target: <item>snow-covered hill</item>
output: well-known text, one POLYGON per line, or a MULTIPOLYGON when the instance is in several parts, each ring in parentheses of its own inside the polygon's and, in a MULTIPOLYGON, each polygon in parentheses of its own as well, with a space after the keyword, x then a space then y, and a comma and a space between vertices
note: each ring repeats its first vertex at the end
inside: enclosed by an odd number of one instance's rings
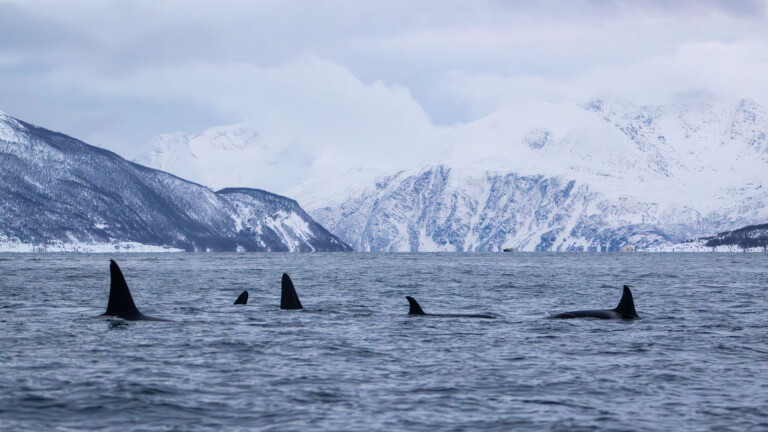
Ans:
POLYGON ((744 250, 761 250, 765 253, 768 249, 768 224, 748 226, 731 231, 719 233, 715 236, 703 238, 699 240, 706 240, 705 246, 712 248, 727 246, 736 246, 744 250))
POLYGON ((609 201, 585 184, 540 175, 524 176, 456 169, 440 165, 415 173, 402 172, 382 179, 358 196, 347 199, 339 207, 328 207, 315 210, 314 215, 331 229, 348 239, 356 250, 403 251, 500 251, 505 248, 524 250, 619 250, 628 245, 647 246, 664 243, 671 238, 686 237, 700 224, 698 211, 688 208, 676 208, 634 200, 609 201), (648 221, 671 220, 677 221, 662 229, 648 221))
POLYGON ((168 172, 215 189, 227 187, 258 187, 272 190, 293 180, 305 169, 310 157, 304 154, 300 148, 289 140, 261 134, 245 124, 214 127, 197 134, 190 135, 180 132, 159 135, 146 144, 132 160, 137 163, 168 172))
POLYGON ((659 247, 653 247, 648 250, 658 252, 764 252, 768 252, 768 224, 762 224, 760 225, 752 225, 744 227, 731 231, 722 232, 712 236, 708 236, 695 239, 690 239, 681 243, 660 245, 659 247))
POLYGON ((315 222, 291 199, 256 189, 226 189, 217 192, 167 173, 127 161, 115 154, 59 133, 40 128, 0 113, 0 243, 3 250, 26 250, 24 244, 67 251, 70 244, 81 250, 101 250, 98 246, 128 244, 128 249, 142 249, 142 245, 156 245, 186 250, 247 251, 278 251, 349 250, 348 246, 315 222))
POLYGON ((355 189, 339 200, 337 196, 326 199, 331 205, 317 205, 327 187, 321 182, 297 195, 316 219, 358 250, 432 251, 437 250, 500 250, 508 247, 523 250, 621 250, 625 248, 652 248, 768 220, 768 125, 764 109, 747 100, 730 104, 720 101, 689 100, 663 106, 633 106, 596 100, 582 106, 567 104, 543 104, 521 111, 498 112, 452 131, 444 138, 451 148, 421 168, 382 175, 355 189))
MULTIPOLYGON (((358 250, 498 250, 506 246, 527 250, 614 250, 627 246, 644 247, 676 242, 768 220, 768 119, 765 108, 750 100, 727 101, 692 93, 667 104, 638 106, 627 102, 596 99, 583 104, 538 102, 503 109, 470 123, 436 129, 427 147, 438 149, 430 159, 415 160, 405 151, 401 170, 384 170, 373 161, 362 161, 346 175, 295 184, 290 193, 321 223, 358 250)), ((236 160, 243 165, 248 158, 241 150, 218 149, 210 138, 198 138, 197 150, 167 143, 176 150, 157 151, 151 165, 182 173, 169 165, 174 159, 181 168, 200 171, 191 177, 210 185, 232 182, 237 169, 222 169, 210 160, 236 160), (184 163, 198 153, 209 156, 184 163)), ((288 147, 273 140, 270 145, 277 149, 288 147)), ((282 167, 280 157, 275 157, 274 167, 282 167)), ((238 127, 225 127, 231 136, 238 127)))

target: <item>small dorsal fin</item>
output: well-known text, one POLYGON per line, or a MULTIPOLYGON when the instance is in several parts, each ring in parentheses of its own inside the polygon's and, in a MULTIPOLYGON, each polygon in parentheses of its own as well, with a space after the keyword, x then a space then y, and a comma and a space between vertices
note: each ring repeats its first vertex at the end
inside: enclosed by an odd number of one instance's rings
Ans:
POLYGON ((237 305, 241 304, 243 305, 247 304, 248 298, 248 290, 244 291, 239 295, 233 305, 237 305))
POLYGON ((303 307, 296 292, 293 284, 289 276, 285 272, 282 276, 282 280, 281 287, 282 288, 280 309, 303 309, 303 307))
POLYGON ((110 260, 110 273, 111 279, 110 288, 110 292, 107 309, 104 315, 120 317, 124 319, 136 319, 143 316, 136 307, 124 277, 120 269, 114 260, 110 260))
POLYGON ((406 298, 410 304, 409 315, 425 315, 425 313, 419 304, 414 298, 410 296, 406 296, 406 298))
POLYGON ((638 316, 635 309, 632 293, 627 285, 624 285, 623 290, 623 294, 621 299, 618 305, 614 310, 620 314, 625 318, 637 318, 638 316))

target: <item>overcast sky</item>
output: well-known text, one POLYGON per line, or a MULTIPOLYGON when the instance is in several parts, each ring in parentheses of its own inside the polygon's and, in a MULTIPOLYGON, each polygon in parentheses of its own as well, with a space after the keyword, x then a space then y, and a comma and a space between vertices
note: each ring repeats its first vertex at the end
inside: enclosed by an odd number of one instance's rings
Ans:
POLYGON ((640 103, 663 103, 681 92, 702 91, 721 97, 748 97, 768 102, 768 9, 765 1, 649 1, 409 1, 256 1, 122 0, 118 1, 0 0, 0 111, 126 155, 158 133, 178 131, 197 133, 211 126, 245 122, 260 129, 310 143, 314 139, 362 148, 391 143, 414 146, 434 129, 474 120, 499 109, 533 100, 583 102, 594 97, 616 97, 640 103))

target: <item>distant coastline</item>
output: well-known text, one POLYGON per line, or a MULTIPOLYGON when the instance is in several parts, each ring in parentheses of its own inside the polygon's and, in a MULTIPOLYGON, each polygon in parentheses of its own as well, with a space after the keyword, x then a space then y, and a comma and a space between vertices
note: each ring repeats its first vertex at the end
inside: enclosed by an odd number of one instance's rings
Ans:
POLYGON ((94 243, 69 243, 57 242, 49 244, 32 244, 10 241, 12 242, 0 242, 0 253, 59 253, 63 252, 76 253, 161 253, 184 252, 184 250, 167 246, 148 245, 136 242, 94 243))
MULTIPOLYGON (((15 242, 0 243, 0 254, 31 254, 54 253, 110 253, 182 253, 188 251, 168 246, 147 245, 135 242, 97 243, 66 243, 44 244, 31 244, 15 242)), ((601 254, 630 253, 768 253, 764 247, 741 248, 737 245, 706 246, 704 241, 695 241, 676 244, 664 245, 650 248, 615 251, 521 251, 517 250, 497 252, 441 252, 427 251, 415 252, 420 254, 443 253, 503 253, 512 255, 520 253, 526 254, 547 253, 545 254, 572 253, 601 254)), ((196 252, 211 253, 232 253, 232 251, 222 251, 202 250, 196 252)), ((398 254, 412 252, 383 252, 398 254)), ((381 252, 359 252, 376 254, 381 252)), ((236 252, 247 253, 244 249, 236 252)), ((275 253, 287 253, 278 251, 275 253)))

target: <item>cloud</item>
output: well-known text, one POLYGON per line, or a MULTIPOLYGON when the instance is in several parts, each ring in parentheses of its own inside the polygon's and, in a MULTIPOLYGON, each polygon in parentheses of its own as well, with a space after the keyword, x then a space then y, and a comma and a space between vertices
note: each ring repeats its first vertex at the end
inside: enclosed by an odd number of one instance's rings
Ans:
POLYGON ((40 0, 0 2, 0 110, 126 154, 158 133, 180 130, 195 133, 216 125, 246 122, 263 132, 284 137, 312 156, 318 171, 373 160, 393 166, 433 150, 443 129, 455 123, 468 123, 496 110, 534 100, 582 102, 595 96, 611 95, 642 102, 662 102, 688 90, 704 90, 723 97, 750 97, 768 102, 765 79, 768 68, 768 15, 765 1, 686 0, 513 2, 490 0, 354 2, 339 1, 242 1, 192 2, 179 0, 87 1, 40 0))
POLYGON ((708 42, 681 45, 673 52, 662 55, 640 58, 632 62, 596 67, 576 76, 546 77, 531 75, 504 76, 495 74, 454 72, 447 75, 442 84, 445 92, 453 94, 469 107, 474 116, 481 116, 507 106, 533 100, 568 101, 583 102, 596 97, 620 98, 639 104, 656 104, 669 102, 678 95, 690 91, 706 91, 718 97, 727 99, 748 98, 755 99, 764 104, 768 104, 768 82, 760 78, 768 72, 768 48, 759 39, 734 43, 708 42))
POLYGON ((277 66, 266 67, 245 63, 187 65, 183 67, 166 67, 146 68, 134 73, 122 75, 120 81, 89 74, 87 70, 77 69, 57 72, 51 79, 56 80, 59 86, 97 93, 105 100, 120 100, 130 97, 157 101, 162 104, 180 101, 192 106, 208 107, 232 123, 250 123, 257 131, 297 143, 306 152, 317 156, 314 163, 338 173, 352 164, 374 159, 378 164, 397 166, 403 159, 400 154, 391 151, 392 146, 407 148, 412 155, 422 158, 435 150, 425 147, 430 144, 435 130, 420 105, 413 100, 406 89, 377 82, 364 84, 342 66, 316 57, 305 57, 277 66))

